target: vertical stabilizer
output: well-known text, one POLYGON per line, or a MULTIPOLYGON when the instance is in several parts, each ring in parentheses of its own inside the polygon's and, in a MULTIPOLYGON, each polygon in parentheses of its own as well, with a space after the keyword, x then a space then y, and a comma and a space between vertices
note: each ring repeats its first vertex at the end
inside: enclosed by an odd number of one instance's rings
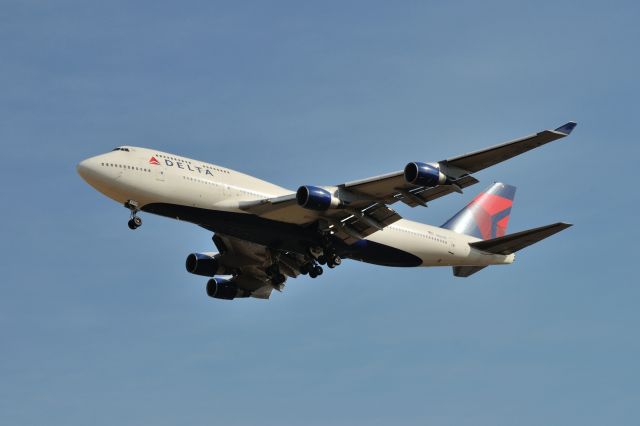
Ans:
POLYGON ((485 240, 504 236, 506 232, 516 190, 516 187, 502 183, 495 183, 478 195, 463 209, 445 223, 442 227, 459 233, 473 236, 485 240))

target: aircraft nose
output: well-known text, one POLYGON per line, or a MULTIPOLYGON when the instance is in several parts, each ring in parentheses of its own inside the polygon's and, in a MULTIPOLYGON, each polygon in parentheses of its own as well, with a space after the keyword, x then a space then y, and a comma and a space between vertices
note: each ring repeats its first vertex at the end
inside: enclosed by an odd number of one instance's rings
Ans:
POLYGON ((77 164, 77 170, 78 174, 84 179, 87 180, 90 170, 90 159, 86 159, 77 164))
POLYGON ((77 164, 77 170, 78 174, 87 182, 90 183, 94 180, 99 177, 99 172, 98 168, 99 164, 95 156, 84 160, 77 164))

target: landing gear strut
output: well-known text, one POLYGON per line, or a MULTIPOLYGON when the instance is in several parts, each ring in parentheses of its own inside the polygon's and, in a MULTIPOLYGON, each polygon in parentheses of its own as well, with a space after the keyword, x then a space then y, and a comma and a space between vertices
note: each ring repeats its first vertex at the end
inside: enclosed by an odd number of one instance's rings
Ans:
POLYGON ((123 205, 131 211, 130 218, 128 222, 128 227, 132 230, 136 229, 142 225, 142 219, 136 215, 139 210, 137 201, 129 200, 123 205))

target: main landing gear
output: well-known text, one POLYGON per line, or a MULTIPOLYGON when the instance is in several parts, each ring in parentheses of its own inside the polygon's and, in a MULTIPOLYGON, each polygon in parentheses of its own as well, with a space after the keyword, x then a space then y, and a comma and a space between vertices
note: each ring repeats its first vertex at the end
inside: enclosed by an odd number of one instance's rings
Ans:
POLYGON ((323 268, 319 265, 325 265, 332 269, 341 264, 341 258, 336 253, 329 249, 322 250, 320 249, 314 250, 310 250, 311 260, 300 268, 300 272, 305 275, 308 274, 311 278, 315 278, 323 274, 323 268))
POLYGON ((330 268, 334 268, 340 265, 342 260, 341 259, 337 254, 331 252, 327 255, 320 255, 317 259, 319 264, 325 265, 325 264, 330 268))
POLYGON ((128 200, 124 205, 125 207, 129 209, 131 213, 130 218, 128 222, 128 227, 132 230, 136 229, 142 225, 142 219, 136 215, 139 210, 137 201, 132 200, 128 200))
POLYGON ((308 263, 301 266, 300 271, 303 275, 304 275, 308 274, 311 278, 315 278, 323 274, 323 268, 314 262, 313 261, 308 263))

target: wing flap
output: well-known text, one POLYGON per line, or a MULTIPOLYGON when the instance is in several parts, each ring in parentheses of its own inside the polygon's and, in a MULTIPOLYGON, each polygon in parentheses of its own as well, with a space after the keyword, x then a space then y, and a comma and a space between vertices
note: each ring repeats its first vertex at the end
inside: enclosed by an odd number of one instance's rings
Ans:
POLYGON ((261 216, 269 213, 287 208, 291 206, 297 205, 295 193, 291 193, 280 197, 268 198, 251 201, 244 201, 239 203, 240 209, 261 216))
POLYGON ((347 244, 352 244, 368 236, 401 219, 401 216, 394 210, 382 203, 375 203, 362 210, 351 210, 349 215, 344 219, 340 221, 333 221, 331 229, 334 233, 334 235, 341 239, 347 244))
POLYGON ((468 175, 454 181, 455 186, 451 185, 441 185, 434 187, 427 188, 423 187, 419 187, 411 190, 405 190, 393 196, 395 198, 411 207, 415 207, 419 205, 425 205, 429 202, 436 199, 447 195, 480 182, 472 176, 468 175))

